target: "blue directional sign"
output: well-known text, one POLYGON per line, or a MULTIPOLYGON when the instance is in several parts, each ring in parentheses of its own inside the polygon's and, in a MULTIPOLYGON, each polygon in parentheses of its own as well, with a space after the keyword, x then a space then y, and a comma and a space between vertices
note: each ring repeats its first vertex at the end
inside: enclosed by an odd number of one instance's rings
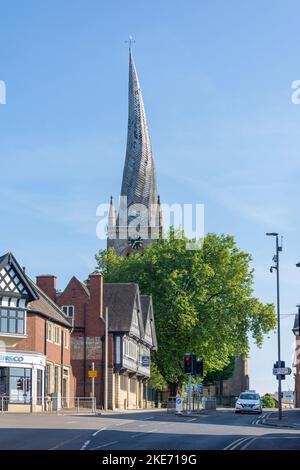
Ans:
POLYGON ((142 356, 142 366, 145 367, 150 367, 150 356, 142 356))

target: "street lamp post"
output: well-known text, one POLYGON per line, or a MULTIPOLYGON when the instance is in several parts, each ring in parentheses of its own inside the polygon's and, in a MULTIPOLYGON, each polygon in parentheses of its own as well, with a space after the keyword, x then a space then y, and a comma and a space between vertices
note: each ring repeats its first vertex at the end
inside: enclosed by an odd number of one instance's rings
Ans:
MULTIPOLYGON (((281 367, 281 353, 280 330, 280 300, 279 267, 279 254, 282 250, 282 246, 279 246, 278 233, 266 233, 267 236, 274 236, 276 239, 276 254, 273 258, 275 265, 270 268, 270 272, 273 272, 273 268, 276 270, 277 278, 276 276, 277 282, 277 331, 278 353, 278 367, 281 367)), ((282 381, 281 375, 277 375, 278 383, 278 419, 282 421, 282 408, 281 383, 281 379, 282 381)))

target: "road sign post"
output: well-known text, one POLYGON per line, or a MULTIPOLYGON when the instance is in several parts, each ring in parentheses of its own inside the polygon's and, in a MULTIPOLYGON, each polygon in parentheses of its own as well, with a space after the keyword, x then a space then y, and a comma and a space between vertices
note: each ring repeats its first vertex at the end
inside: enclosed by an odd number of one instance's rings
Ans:
MULTIPOLYGON (((288 367, 274 367, 273 370, 273 375, 279 376, 280 375, 284 376, 286 375, 290 375, 292 373, 292 369, 288 367)), ((282 376, 281 379, 283 379, 282 376)))
POLYGON ((176 413, 178 414, 182 414, 183 408, 183 398, 181 397, 176 397, 176 413))
POLYGON ((191 398, 192 380, 192 376, 191 372, 188 376, 188 393, 187 410, 187 414, 190 415, 191 413, 191 398))

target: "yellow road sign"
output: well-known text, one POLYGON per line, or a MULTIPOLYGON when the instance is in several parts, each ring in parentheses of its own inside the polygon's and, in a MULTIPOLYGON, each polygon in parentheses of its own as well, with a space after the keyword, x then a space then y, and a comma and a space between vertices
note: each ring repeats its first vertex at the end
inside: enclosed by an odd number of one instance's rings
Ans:
POLYGON ((88 377, 91 378, 97 378, 97 371, 95 370, 91 370, 89 371, 88 372, 88 377))

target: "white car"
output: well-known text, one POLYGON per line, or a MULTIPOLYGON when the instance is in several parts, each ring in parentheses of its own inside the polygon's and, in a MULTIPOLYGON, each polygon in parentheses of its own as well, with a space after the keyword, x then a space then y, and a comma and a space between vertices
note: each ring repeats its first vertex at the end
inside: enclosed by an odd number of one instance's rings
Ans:
POLYGON ((254 413, 261 414, 262 412, 262 405, 261 400, 259 394, 256 393, 252 391, 246 391, 241 393, 239 397, 237 399, 235 407, 235 413, 254 413))

